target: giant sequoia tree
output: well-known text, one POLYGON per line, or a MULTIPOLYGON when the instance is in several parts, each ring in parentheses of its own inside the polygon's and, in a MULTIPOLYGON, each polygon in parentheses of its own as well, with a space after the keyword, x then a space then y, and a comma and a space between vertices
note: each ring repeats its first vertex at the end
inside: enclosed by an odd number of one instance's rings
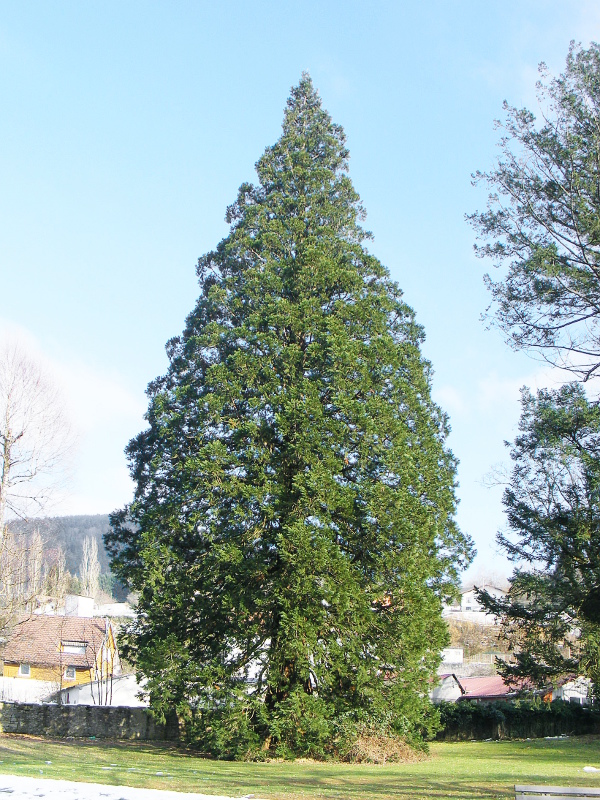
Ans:
POLYGON ((384 267, 364 248, 363 210, 347 173, 348 153, 343 132, 327 114, 306 74, 288 101, 281 138, 257 161, 258 185, 243 184, 227 215, 231 233, 197 264, 201 293, 182 336, 168 343, 169 370, 149 387, 148 427, 127 448, 136 489, 132 504, 114 517, 107 541, 118 577, 139 592, 139 618, 129 634, 129 655, 148 678, 152 705, 159 714, 174 705, 187 722, 188 735, 215 755, 240 755, 259 747, 280 753, 344 752, 363 725, 408 738, 420 737, 432 723, 427 686, 447 637, 440 604, 470 555, 470 544, 455 526, 455 461, 445 446, 447 420, 430 399, 429 366, 419 353, 423 333, 384 267))

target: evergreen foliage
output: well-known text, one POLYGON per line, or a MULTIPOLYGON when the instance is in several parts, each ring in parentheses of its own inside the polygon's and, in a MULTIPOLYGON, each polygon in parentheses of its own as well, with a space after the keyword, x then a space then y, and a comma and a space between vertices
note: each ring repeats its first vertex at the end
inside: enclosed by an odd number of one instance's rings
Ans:
POLYGON ((490 187, 488 210, 468 217, 485 244, 476 248, 478 255, 491 257, 496 266, 508 265, 508 272, 497 281, 486 276, 493 300, 493 320, 505 333, 510 346, 535 352, 552 363, 571 369, 578 376, 587 380, 600 370, 600 139, 600 45, 593 42, 587 50, 571 43, 564 74, 549 81, 545 64, 540 65, 542 76, 537 88, 542 115, 541 125, 531 111, 505 105, 506 121, 496 123, 502 132, 501 155, 492 171, 475 173, 474 180, 490 187))
POLYGON ((445 741, 540 738, 549 736, 597 734, 600 730, 600 713, 597 709, 559 700, 549 703, 538 697, 534 699, 519 699, 512 701, 481 702, 469 701, 461 701, 454 703, 443 702, 439 706, 441 726, 436 738, 445 741))
MULTIPOLYGON (((473 176, 491 189, 487 211, 468 217, 485 244, 475 248, 481 256, 491 257, 498 268, 507 264, 508 270, 497 282, 485 276, 493 297, 493 322, 503 330, 511 347, 532 351, 585 381, 600 373, 600 45, 593 42, 587 50, 571 42, 564 74, 549 80, 546 66, 540 65, 542 78, 537 85, 542 115, 541 124, 530 111, 505 105, 506 119, 501 124, 501 156, 493 170, 473 176)), ((506 677, 528 676, 540 685, 570 671, 585 672, 600 686, 600 569, 598 559, 598 408, 573 384, 558 392, 524 393, 521 432, 513 447, 514 470, 504 500, 510 529, 516 538, 499 535, 499 542, 518 566, 507 602, 481 594, 486 607, 503 618, 507 635, 517 653, 517 664, 504 666, 506 677)))
POLYGON ((197 263, 201 294, 181 336, 168 344, 169 372, 149 385, 148 427, 127 448, 136 489, 132 504, 112 517, 112 531, 106 538, 115 574, 139 595, 139 621, 129 630, 127 656, 147 678, 152 707, 159 716, 174 706, 185 720, 188 738, 206 751, 222 757, 241 757, 262 752, 319 756, 343 752, 366 725, 386 735, 418 740, 433 729, 437 718, 428 701, 429 681, 448 635, 441 617, 441 598, 455 590, 458 572, 471 558, 471 544, 455 525, 455 461, 445 446, 448 422, 430 398, 430 368, 419 352, 423 333, 384 267, 364 248, 363 208, 347 174, 348 153, 342 128, 332 122, 306 74, 289 97, 280 139, 257 161, 258 185, 243 184, 227 215, 231 233, 197 263))
POLYGON ((569 384, 558 390, 541 390, 535 395, 523 389, 520 431, 511 451, 514 468, 503 499, 511 532, 497 535, 500 545, 518 565, 512 577, 510 591, 505 599, 495 599, 486 592, 480 592, 480 599, 489 610, 502 618, 506 635, 515 650, 516 663, 503 665, 502 672, 509 680, 527 676, 539 686, 546 686, 558 676, 571 673, 589 675, 598 691, 600 681, 600 407, 588 400, 580 384, 569 384))

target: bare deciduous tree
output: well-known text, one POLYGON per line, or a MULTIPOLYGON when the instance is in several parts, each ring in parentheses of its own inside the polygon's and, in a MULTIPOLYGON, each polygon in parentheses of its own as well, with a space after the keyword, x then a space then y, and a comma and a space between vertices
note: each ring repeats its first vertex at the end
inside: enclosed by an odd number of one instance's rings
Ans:
POLYGON ((10 342, 0 348, 0 532, 4 531, 7 515, 23 518, 42 511, 55 485, 60 466, 72 444, 71 431, 60 392, 41 367, 18 343, 10 342))
POLYGON ((98 557, 98 547, 96 539, 92 536, 88 536, 84 539, 83 546, 83 556, 80 569, 80 575, 83 592, 90 597, 94 597, 98 594, 99 586, 100 567, 98 557))
MULTIPOLYGON (((114 636, 114 632, 109 620, 105 618, 104 623, 105 635, 101 642, 97 643, 92 636, 88 655, 91 656, 88 661, 90 673, 90 691, 93 705, 112 705, 113 695, 113 683, 116 669, 120 669, 118 655, 111 645, 114 636)), ((95 625, 100 621, 94 620, 95 625)))
POLYGON ((34 597, 39 595, 42 589, 43 577, 43 542, 39 530, 35 530, 31 536, 27 548, 27 563, 28 593, 34 597))
POLYGON ((33 513, 38 514, 42 512, 61 473, 60 468, 72 444, 71 433, 60 392, 37 362, 15 341, 0 345, 0 629, 11 625, 18 614, 30 607, 42 587, 43 544, 39 532, 30 537, 10 532, 6 523, 11 517, 25 519, 33 513))
POLYGON ((43 545, 39 532, 34 533, 30 539, 6 529, 0 541, 0 631, 10 628, 20 615, 33 609, 42 589, 43 545))
POLYGON ((63 599, 67 591, 68 583, 71 577, 66 568, 66 559, 65 554, 60 544, 58 547, 46 554, 44 569, 44 592, 59 601, 63 599))
POLYGON ((2 612, 15 606, 20 606, 26 594, 27 580, 27 567, 25 550, 16 539, 15 535, 9 531, 5 531, 0 548, 0 610, 0 617, 2 612))

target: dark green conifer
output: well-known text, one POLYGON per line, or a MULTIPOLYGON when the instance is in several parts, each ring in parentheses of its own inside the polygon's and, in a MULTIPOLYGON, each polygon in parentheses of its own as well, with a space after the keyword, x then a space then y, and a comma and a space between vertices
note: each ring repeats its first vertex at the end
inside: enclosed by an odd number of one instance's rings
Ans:
POLYGON ((440 606, 470 555, 470 543, 455 526, 455 461, 445 446, 447 419, 430 398, 429 366, 419 353, 423 333, 386 270, 362 245, 368 236, 359 224, 365 214, 347 173, 348 153, 342 128, 333 124, 306 74, 288 100, 281 138, 257 161, 258 185, 243 184, 227 215, 231 233, 198 263, 201 294, 181 336, 168 344, 169 372, 149 386, 148 427, 127 447, 136 488, 133 504, 114 516, 108 542, 116 574, 139 594, 139 618, 129 635, 129 655, 148 678, 152 704, 159 714, 174 704, 186 720, 188 735, 205 749, 221 756, 240 756, 263 746, 280 754, 344 753, 364 726, 411 739, 420 738, 435 721, 428 699, 429 681, 447 637, 440 606))
POLYGON ((499 599, 482 590, 479 596, 484 605, 502 621, 505 636, 515 657, 499 667, 506 680, 518 684, 524 679, 542 689, 568 675, 586 675, 593 681, 595 697, 600 697, 600 453, 600 405, 588 400, 581 385, 572 383, 555 390, 541 389, 534 395, 526 389, 522 389, 522 412, 519 431, 510 451, 514 467, 503 498, 508 524, 508 533, 498 533, 498 542, 515 565, 508 596, 499 599))

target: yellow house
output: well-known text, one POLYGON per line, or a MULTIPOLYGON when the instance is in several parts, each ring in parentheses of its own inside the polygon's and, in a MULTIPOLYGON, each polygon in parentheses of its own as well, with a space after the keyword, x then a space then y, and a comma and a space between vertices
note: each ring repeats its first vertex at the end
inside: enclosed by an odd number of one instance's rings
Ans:
POLYGON ((34 615, 16 625, 2 649, 4 678, 13 678, 19 681, 42 681, 53 685, 54 692, 80 684, 111 679, 119 663, 114 632, 108 619, 65 616, 34 615))

